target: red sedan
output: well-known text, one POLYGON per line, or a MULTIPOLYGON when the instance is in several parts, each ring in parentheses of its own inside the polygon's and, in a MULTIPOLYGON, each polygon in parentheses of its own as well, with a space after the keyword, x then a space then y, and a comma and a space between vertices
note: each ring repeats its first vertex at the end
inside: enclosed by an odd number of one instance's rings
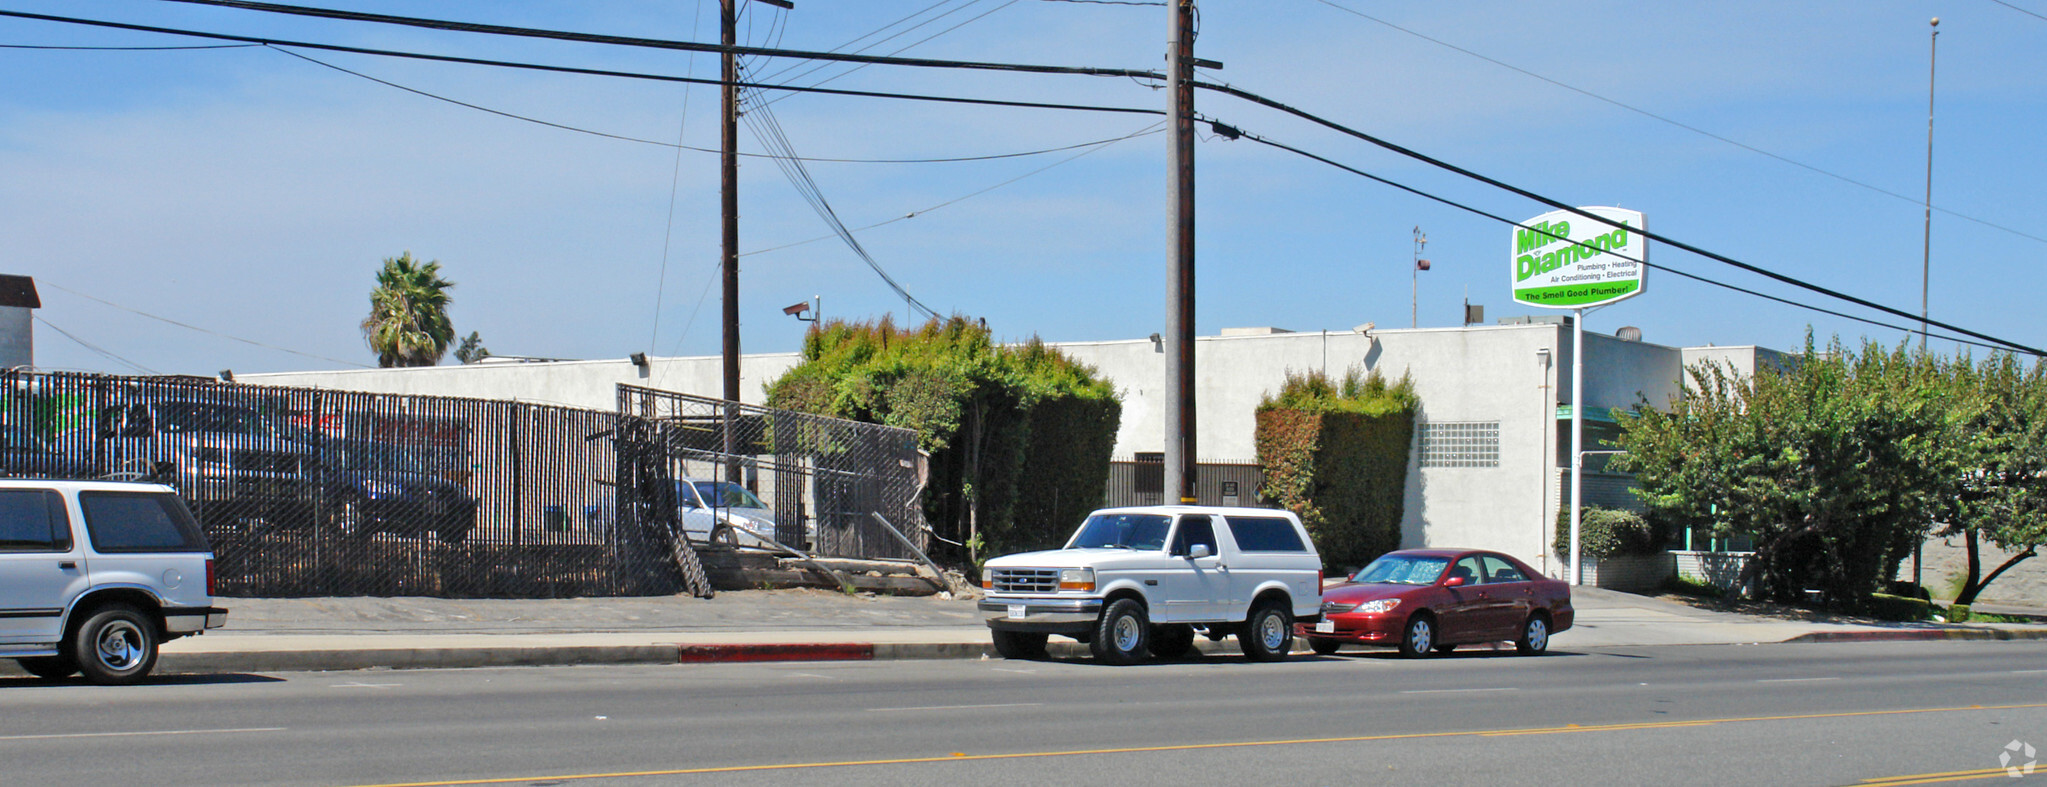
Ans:
POLYGON ((1297 624, 1296 632, 1317 654, 1330 655, 1346 643, 1398 647, 1406 657, 1448 652, 1458 645, 1513 641, 1521 654, 1534 655, 1546 651, 1551 634, 1569 629, 1575 619, 1567 583, 1542 577, 1519 560, 1496 552, 1464 549, 1412 549, 1385 554, 1341 584, 1325 589, 1320 622, 1297 624))

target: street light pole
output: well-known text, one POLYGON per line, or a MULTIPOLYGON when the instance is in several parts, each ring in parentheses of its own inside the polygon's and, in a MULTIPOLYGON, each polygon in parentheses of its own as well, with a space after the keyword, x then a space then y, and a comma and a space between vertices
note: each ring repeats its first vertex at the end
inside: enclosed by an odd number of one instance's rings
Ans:
POLYGON ((1411 272, 1411 328, 1418 328, 1418 272, 1429 269, 1430 265, 1429 261, 1421 257, 1427 240, 1426 236, 1417 225, 1414 229, 1414 263, 1411 272))
MULTIPOLYGON (((1933 170, 1933 147, 1935 78, 1937 59, 1937 41, 1939 18, 1933 17, 1930 24, 1931 28, 1929 43, 1929 99, 1924 212, 1922 269, 1922 316, 1920 328, 1919 345, 1922 355, 1926 352, 1927 339, 1930 267, 1931 182, 1933 170)), ((1916 585, 1923 582, 1922 563, 1923 544, 1915 546, 1913 554, 1913 580, 1916 585)))

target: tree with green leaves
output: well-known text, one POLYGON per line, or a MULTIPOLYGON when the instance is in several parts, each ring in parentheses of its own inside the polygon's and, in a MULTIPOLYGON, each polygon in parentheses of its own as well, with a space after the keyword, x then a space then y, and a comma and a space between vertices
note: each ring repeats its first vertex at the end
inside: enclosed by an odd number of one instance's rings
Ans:
POLYGON ((479 332, 473 331, 468 336, 463 338, 454 353, 458 361, 463 364, 473 364, 491 356, 491 352, 482 344, 479 332))
POLYGON ((1951 480, 1963 473, 1965 426, 1977 408, 1972 397, 1958 395, 1950 368, 1928 356, 1866 343, 1858 352, 1836 341, 1820 351, 1809 338, 1804 352, 1780 368, 1758 368, 1752 376, 1738 377, 1717 366, 1694 367, 1681 395, 1666 411, 1644 407, 1622 416, 1620 468, 1635 472, 1640 495, 1654 517, 1679 527, 1707 529, 1720 536, 1748 535, 1756 550, 1739 582, 1776 601, 1798 601, 1808 589, 1822 590, 1830 600, 1853 603, 1874 592, 1944 511, 1951 480))
POLYGON ((1975 366, 1963 361, 1954 364, 1954 396, 1971 398, 1963 441, 1964 456, 1944 498, 1949 503, 1938 535, 1963 538, 1967 565, 1954 604, 1973 604, 1984 588, 2018 563, 2036 556, 2039 548, 2047 539, 2047 371, 2037 364, 2028 369, 2009 353, 1996 353, 1975 366), (1985 575, 1980 555, 1980 544, 1986 540, 2014 554, 1985 575))
POLYGON ((1261 498, 1300 515, 1328 566, 1343 568, 1362 567, 1380 555, 1399 547, 1410 448, 1419 399, 1408 376, 1389 384, 1380 374, 1352 367, 1341 380, 1333 380, 1319 370, 1286 374, 1278 393, 1265 395, 1254 416, 1257 458, 1262 472, 1261 498))
POLYGON ((456 284, 441 277, 439 261, 419 262, 406 252, 395 258, 386 258, 377 276, 377 287, 370 292, 371 311, 360 325, 370 349, 377 353, 380 367, 408 367, 437 365, 456 335, 446 309, 451 301, 448 291, 456 284))

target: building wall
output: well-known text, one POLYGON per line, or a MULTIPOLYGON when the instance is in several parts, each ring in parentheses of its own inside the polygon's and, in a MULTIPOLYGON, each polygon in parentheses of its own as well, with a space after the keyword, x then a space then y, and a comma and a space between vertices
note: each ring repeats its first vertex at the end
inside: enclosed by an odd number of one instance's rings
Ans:
MULTIPOLYGON (((721 357, 651 358, 645 370, 626 359, 532 363, 503 362, 425 367, 237 375, 237 382, 266 385, 295 386, 405 394, 516 400, 606 410, 616 408, 616 384, 623 383, 709 396, 723 395, 723 366, 721 357)), ((764 387, 801 361, 797 353, 743 355, 741 362, 741 400, 750 404, 764 401, 764 387)))

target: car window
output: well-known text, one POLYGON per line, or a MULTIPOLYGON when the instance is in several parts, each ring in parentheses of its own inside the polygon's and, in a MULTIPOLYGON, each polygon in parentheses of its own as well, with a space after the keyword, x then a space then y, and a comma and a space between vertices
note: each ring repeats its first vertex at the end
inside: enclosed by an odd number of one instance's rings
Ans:
POLYGON ((178 499, 168 494, 144 492, 80 492, 78 498, 94 548, 101 553, 130 552, 209 552, 206 540, 188 511, 178 499))
POLYGON ((71 546, 70 532, 61 495, 51 490, 0 490, 0 552, 68 551, 71 546))
POLYGON ((694 486, 698 494, 712 507, 764 509, 768 507, 757 497, 744 487, 730 482, 696 482, 694 486))
POLYGON ((1452 579, 1461 578, 1466 585, 1477 584, 1482 582, 1478 557, 1466 557, 1457 561, 1452 567, 1446 579, 1452 579))
POLYGON ((1488 555, 1482 557, 1488 584, 1493 584, 1528 581, 1527 578, 1521 570, 1502 558, 1488 555))
POLYGON ((1280 517, 1262 517, 1228 516, 1227 523, 1239 550, 1247 552, 1306 552, 1307 548, 1290 520, 1280 517))
POLYGON ((1124 548, 1148 551, 1163 549, 1171 521, 1168 516, 1151 514, 1098 514, 1088 517, 1069 545, 1069 548, 1124 548))
POLYGON ((1424 585, 1433 584, 1449 563, 1448 558, 1438 557, 1389 554, 1378 558, 1354 575, 1350 581, 1361 583, 1424 585))
POLYGON ((1191 548, 1198 543, 1207 545, 1211 555, 1219 554, 1214 535, 1212 519, 1206 515, 1185 515, 1180 518, 1178 528, 1174 534, 1172 555, 1191 555, 1191 548))

